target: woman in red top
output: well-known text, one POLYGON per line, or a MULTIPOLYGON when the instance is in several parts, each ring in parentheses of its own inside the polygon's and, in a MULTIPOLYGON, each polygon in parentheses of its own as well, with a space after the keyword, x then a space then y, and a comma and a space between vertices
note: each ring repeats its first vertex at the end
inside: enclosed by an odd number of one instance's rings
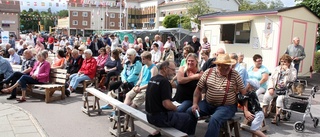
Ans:
POLYGON ((96 60, 92 57, 92 51, 90 49, 86 49, 84 52, 85 59, 84 60, 80 69, 78 73, 72 74, 70 77, 70 82, 68 90, 72 92, 76 89, 79 83, 85 80, 90 80, 94 78, 96 73, 97 64, 96 60))

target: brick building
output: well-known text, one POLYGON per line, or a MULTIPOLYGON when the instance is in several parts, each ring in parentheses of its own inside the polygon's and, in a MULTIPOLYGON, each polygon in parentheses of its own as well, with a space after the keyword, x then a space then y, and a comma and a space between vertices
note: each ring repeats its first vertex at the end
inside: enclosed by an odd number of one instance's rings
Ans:
POLYGON ((1 1, 0 8, 0 22, 1 24, 0 29, 1 27, 3 31, 9 31, 10 35, 14 33, 19 39, 20 25, 20 19, 19 21, 20 15, 19 17, 20 11, 20 5, 19 1, 14 1, 0 0, 1 1))

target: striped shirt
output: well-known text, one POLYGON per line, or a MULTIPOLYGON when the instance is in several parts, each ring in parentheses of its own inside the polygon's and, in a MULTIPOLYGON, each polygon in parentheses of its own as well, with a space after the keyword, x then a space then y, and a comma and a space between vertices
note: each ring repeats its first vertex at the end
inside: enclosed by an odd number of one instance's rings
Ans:
MULTIPOLYGON (((214 105, 221 105, 223 101, 224 95, 225 97, 225 92, 227 84, 227 77, 218 75, 217 73, 217 69, 215 68, 214 67, 212 72, 209 76, 207 80, 206 79, 207 76, 210 69, 207 69, 202 76, 199 81, 197 85, 199 88, 203 88, 207 87, 206 94, 206 100, 209 104, 214 105)), ((231 105, 236 103, 237 99, 236 94, 241 90, 245 88, 242 80, 239 74, 234 70, 232 70, 229 90, 226 97, 225 105, 231 105)))

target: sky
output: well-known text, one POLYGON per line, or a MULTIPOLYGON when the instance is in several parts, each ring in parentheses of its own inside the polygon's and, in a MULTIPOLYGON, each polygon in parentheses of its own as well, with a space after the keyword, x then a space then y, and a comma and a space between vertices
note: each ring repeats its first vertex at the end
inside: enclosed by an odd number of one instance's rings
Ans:
POLYGON ((20 6, 22 12, 22 10, 29 10, 29 8, 33 8, 35 10, 43 11, 47 11, 48 8, 51 8, 52 13, 53 12, 56 12, 62 10, 67 9, 67 4, 66 0, 19 0, 24 4, 20 6), (44 2, 45 4, 45 6, 41 6, 41 2, 44 2), (56 3, 59 3, 59 7, 56 6, 56 3), (52 3, 52 6, 50 7, 49 4, 50 3, 52 3), (34 5, 36 1, 37 6, 34 6, 34 5), (27 6, 28 3, 30 3, 30 6, 27 6), (64 5, 63 7, 63 3, 65 3, 64 5), (60 1, 62 2, 59 2, 60 1))
MULTIPOLYGON (((285 7, 291 7, 296 5, 294 1, 296 0, 281 0, 285 7)), ((251 0, 252 2, 256 2, 258 0, 251 0)), ((271 0, 261 0, 264 1, 273 1, 271 0)))

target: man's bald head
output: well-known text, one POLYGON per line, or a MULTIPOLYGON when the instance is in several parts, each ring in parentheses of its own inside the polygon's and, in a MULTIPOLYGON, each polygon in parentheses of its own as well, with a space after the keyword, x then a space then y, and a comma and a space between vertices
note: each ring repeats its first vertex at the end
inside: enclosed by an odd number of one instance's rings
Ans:
POLYGON ((213 56, 217 57, 219 54, 225 54, 225 50, 223 48, 219 48, 218 50, 217 48, 216 54, 215 52, 213 56))

